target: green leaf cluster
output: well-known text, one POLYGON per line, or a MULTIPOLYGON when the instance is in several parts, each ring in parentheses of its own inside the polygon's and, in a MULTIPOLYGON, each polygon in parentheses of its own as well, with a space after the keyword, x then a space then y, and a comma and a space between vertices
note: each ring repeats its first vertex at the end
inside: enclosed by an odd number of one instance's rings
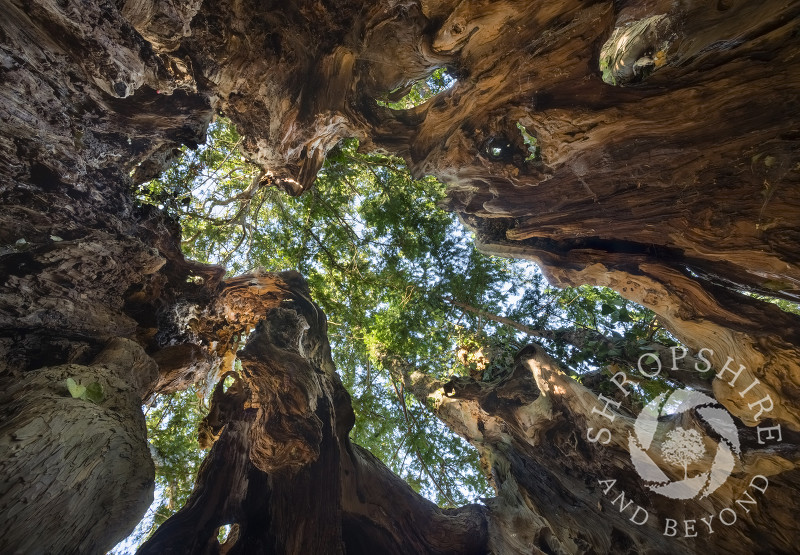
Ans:
POLYGON ((104 398, 104 394, 102 386, 99 382, 96 381, 84 386, 76 382, 73 378, 70 377, 66 379, 66 385, 69 392, 73 398, 85 400, 98 404, 102 402, 104 398))
POLYGON ((540 150, 537 138, 529 133, 526 127, 517 121, 516 125, 522 136, 524 142, 528 149, 528 155, 526 156, 525 161, 534 161, 540 159, 540 150))

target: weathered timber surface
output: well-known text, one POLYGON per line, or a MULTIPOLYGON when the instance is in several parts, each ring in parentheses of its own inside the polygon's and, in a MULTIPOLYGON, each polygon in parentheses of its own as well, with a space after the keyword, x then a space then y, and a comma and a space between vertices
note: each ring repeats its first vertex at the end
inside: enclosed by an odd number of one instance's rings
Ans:
MULTIPOLYGON (((709 496, 680 501, 650 492, 631 466, 629 438, 640 432, 631 413, 606 406, 593 391, 569 378, 539 346, 529 345, 519 352, 513 373, 487 383, 464 377, 442 383, 410 369, 401 372, 408 390, 433 409, 443 422, 478 448, 483 463, 489 468, 498 496, 489 501, 490 545, 496 553, 527 553, 533 546, 547 553, 619 553, 730 552, 734 553, 793 552, 798 538, 794 514, 800 507, 800 500, 783 492, 796 489, 798 453, 796 447, 785 444, 762 445, 742 422, 736 422, 743 452, 726 482, 709 496), (749 485, 757 474, 769 483, 763 495, 749 485), (669 518, 679 527, 675 537, 666 537, 669 518), (613 422, 597 414, 605 410, 615 413, 613 422), (736 501, 745 498, 755 503, 740 506, 736 501), (697 529, 686 533, 686 520, 697 529), (731 511, 738 511, 735 524, 731 511), (607 437, 598 431, 608 429, 607 437)), ((688 429, 697 425, 692 414, 683 413, 669 418, 688 429)), ((707 454, 693 468, 709 467, 717 447, 709 442, 707 454)), ((660 466, 668 469, 662 458, 660 466)))
MULTIPOLYGON (((181 144, 198 145, 215 113, 229 115, 245 136, 245 148, 268 172, 263 182, 297 195, 311 186, 328 150, 344 137, 357 136, 365 147, 403 156, 415 174, 433 174, 449 184, 448 208, 459 213, 487 251, 537 260, 555 284, 604 284, 657 311, 662 322, 693 349, 711 348, 716 369, 730 357, 745 367, 734 386, 714 379, 713 394, 733 414, 748 449, 726 488, 700 506, 711 513, 741 493, 748 475, 764 474, 775 487, 735 527, 695 540, 668 540, 654 528, 626 528, 617 508, 599 501, 597 480, 624 467, 626 422, 621 416, 609 449, 586 445, 585 427, 598 396, 563 377, 553 377, 564 392, 554 401, 534 365, 527 370, 537 383, 469 394, 462 411, 439 411, 443 420, 482 449, 499 494, 484 508, 445 513, 419 499, 366 452, 348 444, 344 394, 321 353, 285 355, 301 369, 296 374, 270 351, 278 341, 263 329, 250 343, 247 409, 219 412, 234 425, 208 424, 217 440, 184 524, 170 525, 177 535, 195 533, 193 551, 217 550, 212 533, 235 512, 241 538, 224 550, 317 549, 327 537, 335 551, 436 552, 489 548, 498 553, 654 551, 791 551, 798 541, 796 455, 800 422, 799 319, 740 293, 745 290, 798 300, 800 51, 797 1, 450 1, 309 2, 120 0, 0 0, 0 369, 4 481, 0 497, 2 551, 102 551, 127 532, 146 505, 153 476, 136 402, 156 392, 170 392, 227 370, 238 339, 289 299, 311 327, 321 325, 308 310, 298 276, 253 274, 222 282, 223 269, 187 262, 179 251, 179 229, 156 209, 134 204, 130 187, 162 172, 181 144), (458 80, 451 89, 410 110, 392 110, 375 102, 440 68, 445 66, 458 80), (770 450, 757 445, 751 404, 767 395, 774 404, 763 424, 782 424, 783 442, 770 450), (330 517, 317 536, 293 527, 292 492, 330 517), (108 397, 98 404, 70 397, 64 387, 67 376, 103 384, 108 397), (240 474, 225 478, 219 461, 229 449, 240 474), (327 480, 324 498, 312 496, 312 485, 327 480), (517 124, 537 141, 532 153, 517 124), (63 497, 81 481, 84 493, 63 497), (508 397, 504 410, 491 399, 508 397)), ((324 349, 321 329, 304 332, 285 324, 298 338, 313 335, 315 348, 324 349)), ((622 484, 640 503, 653 498, 631 481, 622 484)), ((187 549, 164 531, 157 541, 187 549)))
POLYGON ((90 365, 68 364, 29 371, 15 379, 1 379, 0 412, 0 517, 2 523, 0 550, 4 553, 98 553, 124 538, 126 529, 133 527, 152 500, 154 468, 146 444, 145 422, 141 410, 141 398, 147 383, 157 372, 157 367, 136 342, 115 338, 90 365), (80 384, 100 383, 103 398, 98 402, 71 397, 66 385, 68 377, 80 384))
MULTIPOLYGON (((655 310, 680 338, 694 348, 714 348, 713 362, 720 368, 731 355, 748 369, 742 378, 762 382, 751 394, 774 397, 774 418, 800 429, 800 410, 795 399, 800 380, 797 364, 798 320, 739 294, 743 289, 798 300, 798 180, 797 90, 800 86, 796 21, 800 8, 797 2, 649 2, 491 2, 456 2, 299 4, 276 12, 240 4, 190 5, 180 16, 157 2, 129 2, 125 9, 141 15, 131 21, 154 45, 169 43, 171 58, 190 54, 193 81, 246 134, 245 147, 270 173, 267 180, 296 195, 310 186, 328 150, 343 136, 358 136, 365 146, 402 155, 416 174, 433 174, 449 183, 449 208, 462 214, 488 252, 536 259, 556 284, 605 284, 655 310), (458 78, 455 86, 415 109, 394 111, 375 102, 444 65, 458 78), (518 124, 537 140, 537 159, 525 160, 530 153, 518 124)), ((741 401, 717 387, 717 394, 729 410, 744 418, 741 401)))

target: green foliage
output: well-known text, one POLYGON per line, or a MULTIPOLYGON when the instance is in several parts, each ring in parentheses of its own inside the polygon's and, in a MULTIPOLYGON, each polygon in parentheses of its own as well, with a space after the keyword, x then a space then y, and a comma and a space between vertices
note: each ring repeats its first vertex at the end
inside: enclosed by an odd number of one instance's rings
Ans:
POLYGON ((553 300, 555 313, 562 313, 556 318, 568 322, 568 328, 596 332, 585 335, 588 339, 579 347, 572 344, 555 342, 553 346, 556 356, 562 358, 579 373, 614 362, 627 364, 638 359, 652 342, 670 346, 678 344, 658 323, 653 312, 621 297, 612 289, 584 286, 560 290, 549 287, 544 290, 553 300))
POLYGON ((71 378, 67 378, 66 383, 68 389, 70 393, 73 398, 84 398, 86 394, 86 387, 79 385, 71 378))
POLYGON ((141 201, 159 206, 179 219, 182 225, 185 243, 191 245, 190 250, 201 260, 214 259, 226 266, 236 257, 231 269, 235 272, 241 271, 239 250, 252 244, 254 231, 253 216, 259 213, 259 207, 275 189, 260 190, 257 194, 248 196, 253 180, 260 176, 257 168, 246 160, 240 150, 241 138, 232 125, 223 120, 209 129, 208 144, 194 151, 183 147, 181 159, 157 179, 142 185, 137 195, 141 201))
POLYGON ((193 387, 185 391, 158 397, 145 414, 148 428, 148 441, 151 447, 151 453, 156 466, 156 487, 164 492, 159 505, 155 511, 155 526, 159 525, 182 506, 191 492, 199 465, 206 454, 197 445, 197 426, 207 411, 204 404, 193 387))
POLYGON ((529 153, 525 160, 526 161, 534 161, 540 158, 540 151, 537 138, 529 133, 524 125, 517 121, 516 126, 520 132, 527 147, 529 153))
POLYGON ((200 449, 197 440, 198 425, 208 410, 200 390, 193 388, 167 395, 159 395, 144 407, 150 451, 156 468, 155 499, 142 520, 128 538, 111 550, 114 554, 132 553, 156 531, 157 527, 178 511, 185 503, 192 491, 199 467, 206 453, 200 449))
POLYGON ((98 382, 93 382, 86 386, 80 385, 72 378, 66 378, 66 385, 69 392, 72 397, 93 402, 93 403, 98 404, 103 401, 104 395, 102 385, 98 382))
POLYGON ((617 85, 616 79, 610 66, 611 62, 611 57, 602 57, 599 62, 599 68, 602 74, 602 80, 608 84, 613 85, 617 85))
POLYGON ((86 399, 92 402, 97 404, 103 401, 104 395, 103 391, 102 386, 99 382, 91 382, 86 388, 86 399))
MULTIPOLYGON (((784 299, 748 292, 747 295, 759 300, 768 302, 776 305, 782 310, 796 315, 800 315, 800 304, 784 299)), ((792 290, 792 287, 782 283, 780 287, 775 287, 775 290, 792 290)), ((765 287, 769 288, 777 282, 766 282, 765 287)))

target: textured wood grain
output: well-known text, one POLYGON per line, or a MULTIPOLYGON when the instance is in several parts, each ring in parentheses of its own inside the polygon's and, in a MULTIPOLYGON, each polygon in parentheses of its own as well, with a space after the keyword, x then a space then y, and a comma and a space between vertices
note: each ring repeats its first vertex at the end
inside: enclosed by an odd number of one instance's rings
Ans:
POLYGON ((87 366, 73 364, 37 369, 16 380, 2 379, 0 431, 0 518, 1 523, 0 550, 4 553, 97 553, 121 540, 153 500, 154 469, 146 439, 146 429, 140 401, 143 389, 132 386, 144 376, 154 377, 158 369, 137 343, 120 339, 111 342, 95 361, 87 366), (85 385, 95 382, 101 384, 103 397, 99 403, 70 396, 66 383, 67 377, 85 385))
POLYGON ((317 306, 303 298, 308 294, 306 286, 295 280, 294 300, 268 310, 240 355, 248 397, 246 401, 231 390, 218 398, 211 412, 222 431, 200 470, 195 489, 184 507, 160 527, 139 553, 217 553, 221 547, 216 541, 218 527, 226 524, 237 525, 236 537, 225 547, 228 553, 348 553, 353 554, 454 553, 486 553, 487 527, 485 507, 473 505, 445 511, 420 496, 371 454, 348 440, 354 420, 350 399, 335 372, 326 335, 326 318, 317 306))

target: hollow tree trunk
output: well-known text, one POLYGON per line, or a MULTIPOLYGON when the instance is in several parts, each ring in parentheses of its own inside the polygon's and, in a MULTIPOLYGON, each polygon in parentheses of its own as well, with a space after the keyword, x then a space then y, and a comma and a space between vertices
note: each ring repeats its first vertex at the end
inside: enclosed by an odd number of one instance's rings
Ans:
POLYGON ((604 284, 656 311, 671 331, 694 349, 711 348, 713 364, 720 368, 730 355, 746 367, 745 377, 761 382, 746 401, 715 385, 716 396, 737 416, 747 418, 746 403, 770 394, 774 405, 771 416, 794 429, 799 429, 798 319, 739 293, 743 290, 800 299, 797 245, 798 198, 797 93, 800 82, 795 24, 800 2, 620 2, 473 2, 373 3, 294 4, 277 12, 237 3, 191 4, 180 14, 163 2, 128 1, 123 12, 142 35, 172 60, 191 53, 191 74, 215 106, 231 117, 245 136, 245 149, 270 172, 267 180, 295 194, 309 188, 329 149, 343 136, 357 136, 366 149, 375 147, 405 157, 415 175, 432 174, 449 183, 448 203, 476 232, 487 251, 537 260, 556 284, 604 284), (444 66, 458 78, 452 88, 416 108, 394 111, 375 102, 444 66))
MULTIPOLYGON (((519 353, 514 371, 489 383, 461 377, 444 384, 397 363, 395 371, 414 395, 457 433, 475 445, 499 495, 484 506, 472 505, 445 512, 417 495, 370 454, 347 440, 354 418, 348 394, 343 389, 330 359, 324 315, 308 298, 303 282, 293 279, 289 296, 277 307, 269 308, 239 356, 243 367, 241 383, 219 395, 204 426, 217 441, 202 468, 192 498, 143 545, 141 553, 246 552, 307 553, 527 553, 540 550, 547 553, 604 552, 666 553, 671 551, 792 552, 797 538, 795 517, 800 500, 774 492, 797 488, 797 451, 793 445, 762 441, 741 422, 735 422, 741 454, 731 476, 701 499, 679 501, 654 493, 637 474, 630 453, 630 437, 641 435, 640 425, 626 410, 604 404, 604 398, 566 376, 541 348, 531 345, 519 353), (236 531, 222 547, 216 540, 219 526, 236 524, 236 531), (687 520, 698 537, 683 538, 687 520), (601 427, 607 429, 607 440, 593 441, 601 427), (672 538, 670 520, 683 528, 672 538), (716 533, 703 533, 703 518, 716 533), (777 527, 785 534, 764 533, 777 527)), ((696 415, 680 413, 670 418, 688 429, 697 427, 696 415)), ((715 463, 710 440, 707 456, 693 462, 692 471, 715 463)), ((685 471, 681 466, 669 478, 678 482, 685 471)), ((658 464, 667 469, 663 453, 655 457, 658 464)))
POLYGON ((798 2, 535 1, 220 2, 0 0, 0 378, 2 385, 0 532, 2 551, 102 551, 126 534, 146 507, 153 476, 137 403, 151 393, 172 391, 218 373, 240 335, 260 325, 244 352, 249 401, 220 410, 211 426, 220 434, 189 504, 152 539, 146 550, 218 551, 214 536, 220 523, 238 522, 238 536, 224 550, 390 552, 558 552, 791 551, 797 543, 797 433, 800 423, 799 319, 739 293, 746 290, 798 299, 798 272, 798 2), (264 180, 297 195, 311 185, 328 149, 346 135, 404 158, 416 174, 433 174, 449 183, 448 201, 491 252, 538 260, 556 284, 605 284, 658 312, 660 320, 692 348, 711 347, 715 370, 734 358, 732 370, 713 382, 714 395, 734 417, 742 452, 729 480, 706 499, 675 505, 650 492, 636 476, 629 455, 632 415, 614 411, 595 393, 564 377, 539 351, 521 358, 514 374, 498 382, 433 383, 405 369, 410 390, 436 404, 438 416, 480 449, 499 493, 486 506, 444 511, 419 498, 368 453, 348 442, 349 402, 327 358, 323 316, 311 309, 298 276, 254 274, 222 282, 223 270, 183 260, 177 227, 156 210, 133 203, 130 187, 162 172, 180 144, 198 144, 217 110, 234 119, 253 158, 269 172, 264 180), (375 102, 444 66, 458 78, 452 89, 413 109, 394 111, 375 102), (738 523, 692 539, 665 535, 665 518, 701 525, 702 514, 722 515, 727 503, 738 511, 738 523), (98 402, 72 397, 66 378, 102 388, 98 402), (763 445, 764 429, 779 427, 782 441, 763 445), (638 505, 653 515, 644 525, 629 521, 638 505), (750 485, 754 475, 770 480, 763 497, 750 485), (609 443, 594 442, 587 434, 606 426, 609 443), (752 403, 768 398, 772 409, 756 416, 752 403), (757 506, 737 504, 746 491, 758 497, 757 506), (730 376, 743 364, 735 388, 730 376))

